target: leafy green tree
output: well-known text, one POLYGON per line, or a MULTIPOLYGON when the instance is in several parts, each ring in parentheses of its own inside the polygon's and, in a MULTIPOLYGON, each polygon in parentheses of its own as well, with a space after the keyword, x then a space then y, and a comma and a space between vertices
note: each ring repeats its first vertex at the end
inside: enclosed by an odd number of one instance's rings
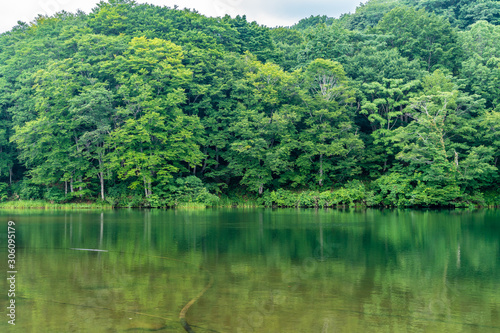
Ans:
POLYGON ((413 6, 418 9, 422 8, 429 12, 433 12, 448 19, 453 25, 461 28, 465 28, 481 20, 485 20, 493 24, 497 25, 500 19, 500 4, 494 0, 413 0, 404 0, 408 5, 413 6))
POLYGON ((420 79, 425 73, 417 60, 410 61, 405 57, 403 57, 397 49, 389 48, 384 40, 374 36, 364 45, 358 46, 352 57, 348 58, 343 65, 348 76, 359 83, 364 84, 378 83, 383 84, 383 80, 392 79, 402 80, 406 83, 411 81, 420 79))
POLYGON ((71 192, 73 192, 73 181, 82 177, 85 169, 85 162, 78 157, 75 151, 75 139, 73 135, 72 126, 68 121, 68 101, 75 96, 79 86, 78 77, 68 70, 68 61, 52 62, 45 70, 40 70, 35 74, 36 90, 35 106, 36 116, 34 120, 26 122, 22 126, 16 125, 14 134, 11 139, 20 150, 19 158, 30 170, 31 181, 37 184, 52 185, 62 180, 71 182, 71 192))
POLYGON ((458 70, 458 61, 460 57, 460 50, 457 43, 457 35, 455 31, 447 20, 434 14, 429 14, 424 11, 406 7, 399 7, 392 10, 383 17, 374 29, 378 33, 392 36, 388 42, 389 46, 396 47, 401 53, 401 54, 411 60, 418 59, 428 71, 433 71, 438 68, 446 68, 455 72, 458 70))
POLYGON ((459 0, 405 0, 404 3, 417 9, 423 9, 427 12, 436 14, 445 18, 449 20, 452 24, 457 25, 457 16, 462 6, 465 1, 459 0))
POLYGON ((381 20, 383 16, 396 7, 399 3, 398 1, 390 0, 371 0, 364 3, 360 3, 360 4, 356 9, 354 14, 350 15, 346 18, 346 24, 349 29, 354 30, 364 30, 367 28, 374 27, 381 20))
POLYGON ((228 168, 233 171, 234 175, 242 177, 240 183, 247 186, 251 190, 262 194, 265 187, 270 185, 274 178, 291 169, 293 164, 290 160, 291 145, 293 131, 293 116, 286 104, 290 97, 290 91, 293 85, 293 77, 274 64, 263 64, 248 57, 247 74, 244 80, 240 81, 245 94, 245 99, 243 103, 239 103, 234 121, 229 127, 229 131, 233 134, 234 138, 225 157, 228 162, 228 168))
POLYGON ((341 26, 340 23, 336 23, 329 26, 323 24, 307 30, 304 33, 305 42, 302 51, 299 52, 298 59, 299 63, 306 67, 311 61, 319 58, 324 59, 328 59, 343 63, 345 62, 346 58, 354 54, 353 44, 350 39, 351 32, 341 26))
MULTIPOLYGON (((499 165, 500 153, 500 112, 496 111, 491 111, 483 114, 476 119, 479 123, 478 130, 473 138, 474 142, 478 142, 483 145, 493 150, 492 154, 493 158, 492 165, 498 169, 499 165)), ((498 175, 489 179, 484 180, 483 186, 487 186, 490 184, 494 184, 494 180, 498 179, 498 175)))
MULTIPOLYGON (((450 80, 441 71, 437 71, 423 79, 424 90, 421 96, 413 98, 411 104, 407 109, 413 121, 406 126, 397 129, 394 140, 401 150, 397 155, 398 159, 406 163, 408 173, 414 174, 414 178, 422 183, 422 189, 426 188, 424 197, 435 204, 440 204, 455 199, 448 196, 442 196, 448 191, 458 196, 457 187, 465 182, 465 187, 472 181, 477 181, 485 175, 491 175, 495 168, 491 164, 493 150, 485 147, 471 147, 464 143, 463 139, 467 132, 472 132, 473 128, 468 123, 471 115, 475 108, 481 108, 481 101, 476 100, 472 97, 462 96, 450 80)), ((423 191, 418 193, 423 196, 423 191)))
POLYGON ((84 176, 94 178, 97 174, 100 184, 100 196, 103 201, 105 198, 105 180, 108 176, 109 167, 105 163, 107 152, 105 144, 112 130, 112 118, 114 115, 114 109, 112 104, 113 96, 104 84, 97 83, 83 87, 82 92, 69 101, 70 105, 69 109, 71 126, 75 129, 75 140, 77 144, 77 154, 81 155, 86 161, 90 162, 84 176))
POLYGON ((354 92, 350 86, 342 65, 331 60, 315 59, 306 69, 303 74, 303 81, 300 96, 304 107, 300 109, 301 115, 301 124, 299 128, 300 155, 296 162, 299 169, 299 174, 296 181, 299 184, 306 184, 312 179, 321 187, 326 184, 330 185, 343 180, 357 173, 359 169, 356 165, 356 157, 363 146, 362 142, 359 138, 349 113, 348 104, 354 101, 353 96, 354 92))
POLYGON ((475 1, 462 1, 462 5, 463 4, 458 13, 459 26, 464 28, 469 26, 479 21, 484 20, 494 25, 500 25, 500 4, 498 1, 490 0, 477 0, 475 1))
POLYGON ((233 19, 227 15, 221 19, 222 21, 229 24, 238 32, 238 40, 237 42, 240 53, 250 52, 256 56, 259 61, 264 62, 268 59, 271 59, 274 55, 274 45, 268 28, 258 25, 255 21, 250 23, 247 20, 245 15, 241 16, 237 16, 233 19))
POLYGON ((182 51, 180 47, 170 42, 158 39, 134 38, 122 56, 116 57, 116 80, 121 85, 117 91, 124 104, 117 109, 118 125, 111 134, 110 143, 110 163, 121 179, 133 178, 131 189, 143 184, 146 198, 152 194, 152 182, 157 181, 165 181, 173 177, 172 174, 183 170, 187 166, 192 167, 200 163, 202 155, 199 149, 196 133, 202 130, 198 117, 185 115, 178 106, 186 100, 184 85, 189 83, 192 73, 182 65, 182 51))
POLYGON ((198 164, 202 157, 199 151, 199 147, 193 137, 193 132, 202 129, 195 119, 183 116, 179 114, 172 119, 157 112, 148 112, 138 119, 127 119, 124 124, 112 132, 109 140, 112 151, 108 156, 111 167, 115 169, 121 179, 134 178, 130 186, 133 189, 140 185, 144 186, 145 197, 149 197, 152 193, 152 183, 157 181, 168 182, 175 174, 184 168, 182 161, 191 166, 198 164))
POLYGON ((405 110, 410 104, 410 98, 416 94, 420 87, 420 81, 414 80, 406 83, 401 79, 383 79, 382 83, 377 82, 363 83, 360 88, 362 95, 360 106, 359 114, 365 117, 371 129, 366 131, 370 133, 369 146, 365 151, 364 168, 369 172, 371 176, 375 176, 385 172, 390 169, 397 151, 392 142, 392 138, 394 134, 394 130, 401 126, 405 125, 409 122, 408 115, 405 110))
POLYGON ((12 30, 0 35, 0 164, 1 198, 17 192, 23 199, 39 198, 60 201, 87 196, 127 205, 166 206, 180 200, 215 201, 206 189, 228 194, 245 191, 263 194, 267 189, 283 202, 307 200, 309 205, 365 200, 360 192, 373 193, 370 202, 401 205, 458 205, 497 187, 499 149, 498 128, 500 62, 498 1, 488 0, 371 0, 359 6, 355 13, 335 19, 324 16, 310 16, 291 28, 268 28, 247 20, 245 16, 208 18, 193 10, 163 7, 123 0, 100 2, 90 14, 61 12, 50 16, 38 16, 31 24, 20 23, 12 30), (322 189, 317 198, 315 192, 282 201, 287 188, 322 189), (366 187, 359 180, 375 181, 366 187), (341 183, 346 187, 332 192, 341 183))
POLYGON ((232 176, 231 170, 227 168, 227 164, 225 157, 229 146, 235 138, 229 129, 238 111, 238 105, 244 98, 240 93, 241 89, 236 88, 242 86, 238 83, 244 80, 246 64, 244 58, 234 53, 229 53, 222 56, 216 63, 213 68, 213 75, 209 81, 210 89, 208 89, 206 95, 198 104, 202 109, 197 113, 200 114, 202 123, 205 129, 205 138, 202 150, 205 155, 200 172, 207 181, 217 184, 217 186, 224 187, 229 184, 232 176))
POLYGON ((464 50, 465 59, 462 65, 462 69, 460 74, 461 80, 465 90, 473 94, 477 94, 486 99, 486 108, 497 108, 500 102, 500 94, 497 87, 500 83, 500 28, 484 21, 479 21, 471 26, 470 30, 459 33, 460 43, 464 50))
POLYGON ((0 177, 8 177, 9 181, 9 184, 12 184, 12 180, 14 163, 15 156, 16 156, 14 147, 12 145, 9 141, 10 134, 12 127, 10 116, 7 112, 6 108, 6 104, 8 104, 8 96, 5 91, 7 88, 7 84, 4 78, 0 78, 0 89, 3 93, 0 94, 0 177))
POLYGON ((108 35, 118 35, 126 30, 128 18, 127 13, 130 8, 135 5, 135 1, 125 0, 108 0, 107 4, 104 0, 98 3, 96 8, 94 8, 90 16, 89 25, 96 33, 108 35))
POLYGON ((311 15, 310 17, 299 20, 299 22, 292 26, 291 29, 300 30, 305 30, 312 27, 323 24, 327 25, 332 25, 335 20, 334 18, 326 16, 327 15, 311 15))
POLYGON ((288 71, 293 69, 298 66, 298 55, 302 48, 302 44, 304 43, 304 38, 302 33, 296 30, 280 27, 271 30, 271 34, 273 41, 275 45, 275 52, 276 54, 275 59, 276 63, 280 65, 283 69, 288 71))

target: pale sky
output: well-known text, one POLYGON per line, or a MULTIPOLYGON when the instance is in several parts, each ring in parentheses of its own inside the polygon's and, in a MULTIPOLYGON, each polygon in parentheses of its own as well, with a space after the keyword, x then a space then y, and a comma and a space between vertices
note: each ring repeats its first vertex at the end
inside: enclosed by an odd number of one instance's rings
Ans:
MULTIPOLYGON (((313 15, 326 15, 330 17, 338 17, 344 13, 353 12, 362 0, 232 0, 135 0, 139 3, 148 3, 156 5, 172 7, 176 5, 180 8, 191 8, 207 16, 223 16, 227 14, 232 16, 241 15, 246 15, 248 21, 256 21, 261 24, 271 27, 292 25, 301 19, 313 15)), ((51 15, 62 10, 75 13, 79 8, 86 13, 96 6, 99 0, 0 0, 0 32, 8 31, 20 21, 28 23, 40 14, 51 15)))

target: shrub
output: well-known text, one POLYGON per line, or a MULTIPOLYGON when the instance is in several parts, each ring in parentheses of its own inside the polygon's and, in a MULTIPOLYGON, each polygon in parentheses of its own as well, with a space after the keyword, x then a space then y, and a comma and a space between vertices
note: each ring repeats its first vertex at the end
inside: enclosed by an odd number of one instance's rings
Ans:
POLYGON ((411 193, 413 189, 411 185, 411 178, 396 172, 394 172, 382 176, 374 181, 373 185, 375 189, 375 201, 386 206, 408 206, 413 204, 411 193))
POLYGON ((424 183, 419 183, 411 193, 411 197, 410 201, 411 205, 424 206, 439 206, 454 205, 458 205, 462 198, 462 194, 458 185, 449 185, 442 188, 437 188, 425 185, 424 183))
POLYGON ((56 187, 48 187, 43 194, 44 199, 51 202, 57 203, 61 203, 65 201, 66 197, 64 191, 56 187))
POLYGON ((9 196, 9 185, 6 183, 0 183, 0 201, 2 201, 7 200, 7 199, 9 196))
POLYGON ((26 181, 21 181, 14 184, 13 189, 14 193, 18 195, 21 200, 38 200, 42 199, 42 188, 38 185, 32 184, 26 181))

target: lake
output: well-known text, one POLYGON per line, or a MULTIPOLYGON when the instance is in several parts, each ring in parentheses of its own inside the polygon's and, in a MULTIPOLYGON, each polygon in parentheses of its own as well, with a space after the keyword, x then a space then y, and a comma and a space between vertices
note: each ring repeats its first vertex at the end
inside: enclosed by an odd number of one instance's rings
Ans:
POLYGON ((16 326, 9 325, 7 314, 9 283, 4 277, 0 283, 3 313, 0 332, 185 332, 178 316, 184 308, 186 321, 195 332, 500 332, 500 210, 458 211, 407 210, 221 209, 191 210, 123 210, 102 211, 0 211, 3 226, 0 235, 0 271, 7 276, 7 220, 15 221, 16 249, 16 326))

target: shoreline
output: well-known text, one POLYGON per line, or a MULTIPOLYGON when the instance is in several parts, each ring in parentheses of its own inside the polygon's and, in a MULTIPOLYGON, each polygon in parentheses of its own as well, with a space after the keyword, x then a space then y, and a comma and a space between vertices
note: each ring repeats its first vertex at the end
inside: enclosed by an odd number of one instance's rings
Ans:
POLYGON ((386 205, 373 205, 369 206, 361 203, 322 205, 280 205, 274 204, 270 205, 260 204, 253 200, 243 203, 236 202, 233 204, 209 205, 198 203, 181 203, 171 206, 162 206, 154 207, 142 205, 118 206, 114 206, 109 204, 92 202, 56 203, 40 200, 33 201, 27 200, 20 200, 16 201, 6 201, 0 203, 0 210, 92 210, 97 209, 101 210, 126 209, 198 209, 231 208, 260 208, 283 209, 295 208, 298 209, 330 209, 334 210, 357 209, 417 209, 446 209, 450 210, 461 209, 495 209, 500 208, 499 204, 475 205, 468 205, 456 206, 452 205, 432 206, 408 206, 386 205))

